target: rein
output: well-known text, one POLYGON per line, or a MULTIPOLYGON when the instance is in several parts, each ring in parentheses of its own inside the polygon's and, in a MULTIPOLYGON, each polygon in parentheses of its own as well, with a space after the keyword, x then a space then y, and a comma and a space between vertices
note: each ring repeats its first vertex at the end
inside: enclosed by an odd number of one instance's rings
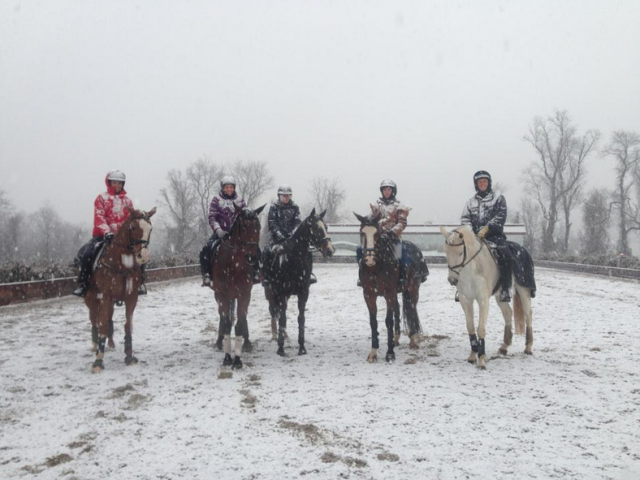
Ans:
POLYGON ((456 265, 452 266, 447 262, 448 269, 459 275, 462 270, 472 261, 475 259, 482 250, 486 242, 480 241, 480 247, 476 253, 467 261, 467 248, 465 242, 461 240, 461 243, 456 244, 452 244, 447 242, 447 245, 454 247, 463 246, 463 257, 462 262, 456 265), (459 270, 455 269, 459 268, 459 270))

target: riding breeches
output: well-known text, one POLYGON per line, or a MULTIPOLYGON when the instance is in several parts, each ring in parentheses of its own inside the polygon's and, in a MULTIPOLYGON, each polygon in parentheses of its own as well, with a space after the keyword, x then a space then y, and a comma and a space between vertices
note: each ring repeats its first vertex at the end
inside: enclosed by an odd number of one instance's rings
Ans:
POLYGON ((511 252, 505 238, 491 238, 490 241, 496 244, 496 258, 500 274, 500 283, 502 290, 506 290, 510 288, 512 284, 513 269, 511 252))

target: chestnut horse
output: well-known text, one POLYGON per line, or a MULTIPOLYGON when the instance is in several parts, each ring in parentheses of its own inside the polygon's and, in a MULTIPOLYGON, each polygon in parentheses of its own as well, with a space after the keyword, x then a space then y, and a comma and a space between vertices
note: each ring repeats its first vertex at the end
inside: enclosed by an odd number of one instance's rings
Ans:
POLYGON ((286 333, 286 314, 288 299, 293 295, 298 296, 298 355, 303 355, 307 353, 305 346, 305 310, 309 295, 310 279, 312 267, 312 258, 308 248, 312 246, 321 251, 324 257, 332 257, 334 250, 323 219, 325 211, 316 216, 315 207, 311 213, 298 227, 292 236, 277 246, 277 251, 268 256, 266 262, 263 266, 263 272, 269 281, 265 288, 265 296, 269 303, 269 309, 272 320, 272 336, 277 336, 278 346, 277 354, 285 357, 284 344, 286 333))
POLYGON ((138 359, 133 355, 132 340, 132 325, 133 315, 138 299, 138 291, 142 278, 141 266, 148 262, 149 251, 148 249, 152 227, 150 219, 156 212, 156 207, 148 212, 127 208, 130 214, 110 244, 106 245, 90 281, 84 301, 88 308, 92 327, 92 337, 96 354, 96 359, 93 364, 93 372, 98 373, 104 369, 103 362, 106 342, 109 337, 109 347, 114 347, 112 338, 114 305, 117 300, 125 303, 125 365, 137 364, 138 359))
MULTIPOLYGON (((360 236, 363 255, 359 267, 359 277, 362 284, 364 298, 369 312, 372 337, 372 349, 368 356, 368 361, 372 363, 377 361, 377 351, 379 347, 379 338, 377 316, 377 297, 383 296, 387 306, 387 312, 385 320, 388 336, 387 342, 388 346, 385 358, 387 362, 395 360, 394 346, 399 345, 400 327, 401 323, 399 303, 397 297, 397 291, 399 275, 399 266, 394 254, 395 243, 385 235, 381 235, 379 221, 381 217, 380 211, 372 207, 375 212, 365 217, 355 214, 356 218, 361 222, 360 231, 360 236)), ((403 307, 409 329, 410 343, 409 348, 418 349, 418 335, 421 330, 417 309, 421 280, 416 274, 414 268, 407 265, 407 282, 402 292, 403 296, 403 307)))
POLYGON ((222 239, 218 248, 211 261, 211 271, 212 287, 218 307, 221 328, 224 334, 223 348, 224 354, 223 366, 230 366, 234 369, 242 368, 241 354, 244 337, 248 338, 247 314, 250 301, 254 273, 252 264, 259 253, 260 221, 258 215, 264 210, 265 205, 255 210, 243 209, 234 204, 237 215, 231 228, 229 235, 222 239), (230 312, 232 300, 237 300, 237 321, 235 327, 235 358, 231 359, 231 329, 233 322, 230 312))

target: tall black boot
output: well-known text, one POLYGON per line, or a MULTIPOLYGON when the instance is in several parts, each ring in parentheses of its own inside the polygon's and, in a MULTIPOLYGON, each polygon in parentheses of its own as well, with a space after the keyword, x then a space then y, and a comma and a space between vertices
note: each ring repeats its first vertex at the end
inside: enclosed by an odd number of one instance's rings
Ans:
POLYGON ((500 302, 511 302, 510 290, 512 283, 512 269, 510 253, 508 250, 508 246, 498 246, 498 265, 500 273, 500 280, 501 288, 500 297, 500 302))
POLYGON ((406 286, 407 282, 407 267, 401 259, 398 266, 399 268, 399 274, 397 290, 400 291, 398 292, 403 291, 406 286))
POLYGON ((80 270, 77 281, 77 286, 72 292, 73 295, 80 297, 85 297, 88 287, 89 280, 91 275, 92 263, 92 255, 85 253, 80 260, 80 270))
POLYGON ((208 242, 202 249, 200 253, 200 260, 201 274, 203 279, 202 283, 202 287, 210 287, 212 283, 210 274, 209 270, 210 260, 209 256, 210 252, 210 246, 208 242))

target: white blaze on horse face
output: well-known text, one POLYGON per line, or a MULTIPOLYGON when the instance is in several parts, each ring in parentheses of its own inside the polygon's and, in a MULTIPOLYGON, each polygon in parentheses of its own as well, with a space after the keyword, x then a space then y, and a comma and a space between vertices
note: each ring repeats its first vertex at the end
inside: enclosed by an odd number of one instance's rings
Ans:
MULTIPOLYGON (((365 226, 361 230, 365 240, 364 243, 363 248, 367 249, 368 248, 373 249, 375 246, 374 238, 377 231, 377 228, 373 226, 365 226)), ((375 266, 375 258, 370 255, 365 255, 364 259, 367 266, 375 266)))
POLYGON ((134 256, 131 254, 122 254, 121 259, 122 259, 122 263, 125 268, 133 268, 135 262, 134 260, 134 256))
MULTIPOLYGON (((148 243, 150 239, 150 236, 152 229, 151 223, 143 219, 139 221, 139 225, 143 231, 142 240, 148 243)), ((141 265, 148 263, 148 254, 149 256, 148 248, 141 248, 139 252, 136 256, 136 262, 141 265)))
MULTIPOLYGON (((319 220, 317 224, 320 228, 323 233, 323 237, 326 239, 329 237, 328 232, 326 228, 326 226, 322 220, 319 220)), ((325 241, 324 247, 325 253, 330 252, 331 252, 331 254, 335 253, 335 250, 330 240, 329 239, 326 243, 325 241)))

